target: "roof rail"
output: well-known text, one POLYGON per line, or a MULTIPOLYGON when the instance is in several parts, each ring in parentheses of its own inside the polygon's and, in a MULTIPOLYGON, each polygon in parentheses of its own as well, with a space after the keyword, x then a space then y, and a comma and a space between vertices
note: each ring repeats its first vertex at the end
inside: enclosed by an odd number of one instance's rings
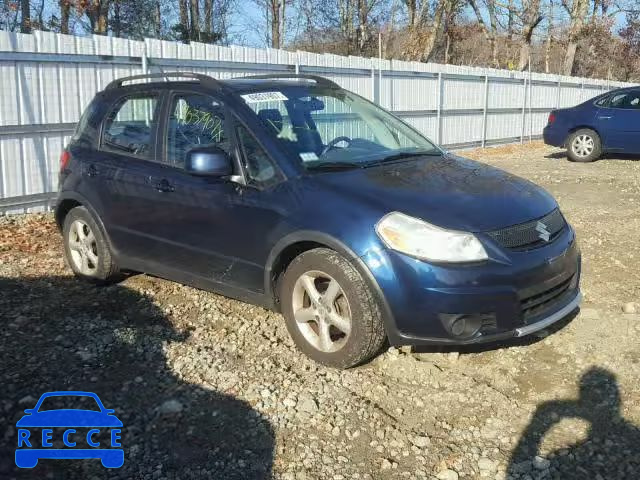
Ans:
POLYGON ((163 78, 168 81, 171 78, 185 78, 197 80, 204 85, 219 88, 221 87, 221 83, 217 80, 207 75, 190 72, 168 72, 164 73, 155 73, 134 75, 117 79, 111 82, 106 86, 105 90, 122 87, 124 82, 147 79, 163 78))
POLYGON ((284 73, 278 73, 274 74, 256 75, 242 77, 240 79, 283 79, 287 78, 298 79, 303 79, 314 80, 318 85, 327 87, 332 88, 341 88, 338 84, 326 78, 316 75, 306 74, 284 73))

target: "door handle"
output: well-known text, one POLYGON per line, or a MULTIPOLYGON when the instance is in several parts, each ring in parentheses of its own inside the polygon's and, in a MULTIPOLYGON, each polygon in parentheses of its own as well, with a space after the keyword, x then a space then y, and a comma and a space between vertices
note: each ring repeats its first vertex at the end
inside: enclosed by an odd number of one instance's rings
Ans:
POLYGON ((598 119, 603 120, 607 120, 613 118, 610 116, 599 116, 598 119))
POLYGON ((99 172, 95 165, 91 164, 92 165, 89 165, 86 171, 87 176, 90 177, 95 177, 99 175, 99 172))
POLYGON ((168 180, 164 179, 161 180, 155 184, 155 187, 157 191, 165 193, 169 193, 175 191, 175 187, 174 187, 170 184, 168 180))

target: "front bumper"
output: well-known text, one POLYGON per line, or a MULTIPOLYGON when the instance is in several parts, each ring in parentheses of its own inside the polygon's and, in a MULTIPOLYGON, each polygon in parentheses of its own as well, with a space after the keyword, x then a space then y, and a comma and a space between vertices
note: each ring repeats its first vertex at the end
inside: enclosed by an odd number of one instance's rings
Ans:
POLYGON ((390 250, 371 251, 362 258, 375 280, 383 304, 388 337, 392 345, 461 345, 483 343, 524 336, 545 328, 566 317, 579 307, 581 296, 579 288, 580 270, 580 254, 572 228, 567 228, 556 240, 543 247, 523 252, 511 252, 507 255, 488 239, 483 239, 490 257, 489 261, 474 265, 433 265, 390 250), (457 335, 445 319, 450 317, 482 318, 481 327, 472 334, 457 335))

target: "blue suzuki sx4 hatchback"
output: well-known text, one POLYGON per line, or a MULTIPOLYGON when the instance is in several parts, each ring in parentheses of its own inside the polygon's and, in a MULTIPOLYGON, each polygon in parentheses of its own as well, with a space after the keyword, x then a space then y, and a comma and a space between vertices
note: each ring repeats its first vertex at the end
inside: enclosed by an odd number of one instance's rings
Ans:
POLYGON ((144 272, 280 311, 292 338, 300 350, 322 364, 343 368, 360 364, 375 355, 388 342, 393 345, 466 345, 520 337, 541 330, 573 313, 579 306, 580 255, 573 229, 567 222, 554 199, 544 189, 506 172, 445 152, 403 121, 370 102, 322 77, 280 74, 219 81, 205 75, 177 72, 129 77, 112 82, 91 101, 62 157, 56 218, 62 232, 68 264, 78 277, 97 283, 114 282, 131 272, 144 272))

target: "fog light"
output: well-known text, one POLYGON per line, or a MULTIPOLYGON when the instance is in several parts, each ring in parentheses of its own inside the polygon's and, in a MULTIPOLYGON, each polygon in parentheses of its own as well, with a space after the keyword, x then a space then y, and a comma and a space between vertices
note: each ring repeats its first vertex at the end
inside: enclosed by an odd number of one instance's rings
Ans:
POLYGON ((461 336, 464 334, 466 325, 466 317, 464 316, 460 316, 452 322, 451 327, 451 333, 456 336, 461 336))
POLYGON ((495 314, 440 314, 439 316, 446 331, 454 337, 461 339, 470 339, 479 334, 482 329, 486 330, 495 329, 496 325, 496 321, 495 314))

